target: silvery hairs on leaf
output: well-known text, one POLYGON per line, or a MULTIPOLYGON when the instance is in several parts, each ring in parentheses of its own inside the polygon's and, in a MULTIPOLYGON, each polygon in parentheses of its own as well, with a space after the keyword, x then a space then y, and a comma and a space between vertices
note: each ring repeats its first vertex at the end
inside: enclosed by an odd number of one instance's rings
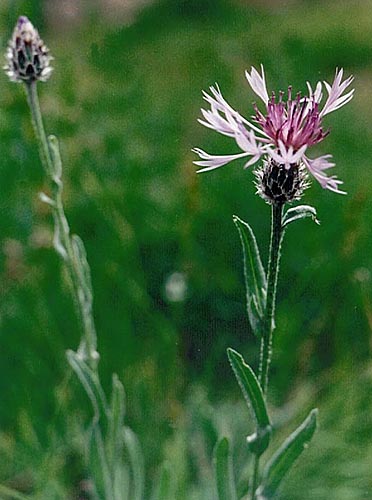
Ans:
POLYGON ((12 37, 9 41, 6 56, 7 64, 3 67, 11 81, 29 83, 36 81, 41 81, 45 82, 50 76, 53 69, 50 65, 52 58, 49 53, 49 50, 44 43, 39 34, 27 17, 20 16, 14 29, 12 37))

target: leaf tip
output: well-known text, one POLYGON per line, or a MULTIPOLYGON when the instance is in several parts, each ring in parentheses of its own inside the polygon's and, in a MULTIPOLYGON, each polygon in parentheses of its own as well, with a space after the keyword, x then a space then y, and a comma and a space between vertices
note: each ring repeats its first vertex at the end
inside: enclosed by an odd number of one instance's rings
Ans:
POLYGON ((311 410, 308 419, 316 425, 319 412, 318 408, 315 408, 311 410))
POLYGON ((237 226, 242 222, 240 218, 236 215, 233 215, 232 217, 233 223, 237 226))
POLYGON ((66 355, 67 359, 69 359, 73 358, 75 353, 74 352, 73 350, 69 349, 66 350, 66 355))
POLYGON ((232 364, 233 361, 237 359, 244 363, 244 360, 241 354, 240 354, 235 350, 233 348, 229 347, 228 349, 227 347, 227 355, 230 363, 232 364))

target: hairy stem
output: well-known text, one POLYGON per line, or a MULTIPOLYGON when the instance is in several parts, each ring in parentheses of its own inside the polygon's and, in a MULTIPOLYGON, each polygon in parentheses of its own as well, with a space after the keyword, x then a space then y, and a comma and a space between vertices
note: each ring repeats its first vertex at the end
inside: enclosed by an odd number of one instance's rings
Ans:
POLYGON ((274 203, 272 206, 272 219, 271 234, 270 249, 267 280, 267 292, 263 334, 261 341, 260 363, 259 372, 259 381, 265 395, 267 391, 269 370, 272 356, 272 337, 274 326, 274 318, 277 282, 279 267, 281 245, 283 233, 282 228, 282 223, 283 203, 274 203))
MULTIPOLYGON (((261 343, 259 375, 259 382, 265 395, 267 391, 269 370, 272 356, 272 337, 274 326, 274 320, 276 291, 280 257, 281 244, 283 235, 282 224, 283 204, 275 202, 272 206, 272 221, 269 259, 267 279, 267 289, 266 306, 264 320, 264 325, 261 343)), ((254 456, 251 489, 251 500, 255 500, 258 484, 260 455, 256 454, 254 456)))
POLYGON ((29 105, 32 117, 32 121, 39 146, 40 157, 51 186, 52 199, 48 199, 48 203, 52 207, 56 233, 55 238, 55 247, 64 260, 73 290, 73 296, 83 333, 79 351, 87 361, 91 368, 96 369, 98 359, 96 333, 91 305, 91 297, 87 299, 86 289, 91 287, 87 283, 86 273, 81 268, 81 260, 78 255, 64 210, 62 199, 63 184, 61 178, 61 165, 59 155, 52 154, 50 143, 47 138, 44 127, 38 98, 36 81, 25 85, 29 105))
POLYGON ((28 105, 29 105, 32 117, 33 128, 38 141, 40 157, 44 168, 48 176, 51 177, 52 176, 53 166, 51 155, 49 148, 47 139, 44 128, 43 123, 39 102, 37 91, 37 85, 36 81, 34 81, 25 85, 27 96, 28 105))

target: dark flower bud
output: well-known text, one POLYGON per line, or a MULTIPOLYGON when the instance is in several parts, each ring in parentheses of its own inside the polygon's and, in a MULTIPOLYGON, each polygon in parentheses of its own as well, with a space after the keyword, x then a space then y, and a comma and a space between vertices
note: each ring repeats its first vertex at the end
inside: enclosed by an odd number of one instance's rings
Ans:
POLYGON ((41 39, 38 32, 26 16, 21 16, 18 20, 8 45, 6 54, 7 64, 3 67, 11 81, 18 82, 30 83, 37 80, 46 81, 49 77, 52 71, 50 64, 52 58, 49 54, 49 50, 41 39))
POLYGON ((309 183, 306 168, 301 164, 293 164, 288 168, 284 165, 278 163, 271 158, 264 162, 263 166, 255 171, 256 180, 255 184, 257 188, 256 193, 260 195, 268 204, 278 203, 290 203, 300 199, 305 189, 309 187, 309 183))

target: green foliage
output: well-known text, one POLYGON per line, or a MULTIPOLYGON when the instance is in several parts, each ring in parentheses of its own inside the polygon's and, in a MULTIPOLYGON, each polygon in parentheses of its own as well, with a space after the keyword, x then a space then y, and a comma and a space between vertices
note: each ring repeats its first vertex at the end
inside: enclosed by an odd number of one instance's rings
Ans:
MULTIPOLYGON (((0 4, 0 22, 3 48, 17 15, 24 13, 34 21, 55 57, 55 71, 49 83, 41 88, 42 105, 48 126, 61 139, 61 153, 65 162, 64 199, 72 229, 83 238, 92 269, 96 320, 100 335, 102 386, 110 393, 112 370, 118 373, 127 390, 127 421, 140 437, 147 467, 154 474, 163 459, 160 442, 178 454, 174 472, 179 478, 177 499, 213 499, 207 485, 213 481, 208 465, 216 435, 226 435, 226 428, 233 426, 233 436, 243 436, 247 422, 244 406, 234 402, 221 406, 234 383, 225 358, 226 346, 233 345, 255 366, 256 339, 248 337, 241 268, 241 253, 230 217, 234 212, 253 222, 257 239, 264 242, 269 228, 269 210, 254 194, 251 173, 237 164, 207 176, 195 176, 190 148, 197 145, 211 151, 228 152, 230 143, 195 124, 202 101, 200 90, 218 81, 225 96, 249 115, 254 96, 247 91, 243 72, 252 64, 265 63, 269 88, 303 90, 303 82, 332 77, 336 65, 356 74, 356 98, 350 106, 341 111, 332 125, 332 133, 319 149, 319 154, 332 152, 348 197, 340 197, 322 191, 315 183, 306 194, 306 203, 316 206, 322 227, 296 223, 286 235, 280 283, 271 396, 279 435, 284 438, 293 426, 292 401, 309 408, 319 396, 323 424, 307 454, 306 468, 301 460, 283 485, 283 497, 289 500, 369 500, 372 491, 371 474, 370 375, 364 368, 370 357, 370 296, 372 187, 369 93, 371 86, 371 1, 331 2, 266 2, 253 7, 241 2, 157 2, 126 22, 91 16, 54 20, 53 2, 6 0, 0 4), (184 302, 172 303, 164 292, 168 276, 175 271, 185 272, 189 289, 184 302), (185 383, 204 385, 211 401, 203 414, 190 399, 186 401, 185 383), (188 444, 196 430, 206 436, 198 442, 203 451, 198 460, 188 444), (187 434, 190 412, 193 416, 193 433, 187 434), (357 429, 358 445, 348 437, 357 429), (350 385, 350 372, 359 383, 350 385)), ((51 220, 47 208, 37 201, 37 192, 45 188, 22 90, 1 77, 0 182, 1 291, 0 385, 3 402, 0 408, 1 481, 28 494, 39 491, 39 498, 79 496, 87 476, 77 451, 92 410, 90 401, 66 380, 64 351, 77 347, 80 335, 62 267, 52 248, 51 220), (78 456, 75 469, 69 465, 70 456, 78 456)), ((243 476, 246 451, 233 444, 234 462, 243 476)), ((129 471, 119 473, 125 485, 129 471)))
POLYGON ((313 409, 301 425, 288 437, 282 445, 275 453, 266 465, 264 469, 261 482, 260 493, 264 498, 272 498, 275 494, 280 484, 285 476, 289 471, 299 456, 308 445, 314 434, 316 427, 317 410, 313 409))
POLYGON ((265 272, 262 264, 258 247, 253 231, 249 225, 234 215, 233 220, 238 230, 243 247, 244 263, 244 272, 246 291, 248 316, 252 329, 256 336, 260 337, 264 313, 266 305, 266 299, 267 285, 265 272))
POLYGON ((145 480, 143 458, 138 439, 128 427, 124 427, 124 389, 116 374, 113 375, 111 402, 110 409, 107 403, 97 372, 89 367, 74 351, 67 351, 67 358, 72 368, 75 372, 91 402, 94 413, 90 429, 86 456, 88 464, 95 495, 99 498, 118 500, 139 500, 143 499, 145 480), (124 451, 127 452, 129 467, 124 460, 124 451))
POLYGON ((126 426, 123 431, 123 438, 125 446, 128 452, 128 455, 131 468, 131 490, 128 499, 139 500, 143 500, 145 481, 145 476, 143 458, 141 448, 138 439, 131 429, 126 426))
POLYGON ((270 442, 271 426, 262 390, 256 377, 252 369, 245 362, 242 356, 230 347, 227 352, 230 363, 236 378, 242 391, 244 397, 249 407, 252 411, 256 424, 256 433, 247 438, 250 450, 255 454, 259 456, 266 450, 270 442))
POLYGON ((222 438, 216 445, 214 453, 215 477, 216 488, 218 500, 237 500, 237 496, 235 483, 233 473, 233 467, 229 450, 229 442, 227 438, 222 438))
POLYGON ((4 499, 5 500, 25 500, 29 497, 21 494, 15 490, 12 490, 12 489, 5 486, 0 485, 0 493, 4 499))
POLYGON ((120 462, 122 449, 121 445, 122 437, 121 435, 122 431, 122 426, 124 419, 125 406, 124 405, 124 389, 122 384, 115 373, 113 374, 112 381, 112 387, 111 404, 109 416, 107 443, 107 454, 109 463, 112 469, 115 464, 120 462))
POLYGON ((79 354, 70 350, 67 353, 67 358, 69 363, 79 379, 92 404, 94 415, 93 421, 96 422, 100 421, 105 423, 105 428, 107 424, 108 409, 105 395, 102 388, 97 374, 80 358, 79 354))
POLYGON ((165 463, 161 469, 159 480, 151 500, 171 500, 171 475, 169 463, 165 463))
POLYGON ((310 217, 315 223, 320 224, 316 217, 316 209, 313 207, 305 205, 297 205, 299 206, 292 207, 287 210, 283 216, 282 224, 284 228, 294 221, 299 220, 310 217))

